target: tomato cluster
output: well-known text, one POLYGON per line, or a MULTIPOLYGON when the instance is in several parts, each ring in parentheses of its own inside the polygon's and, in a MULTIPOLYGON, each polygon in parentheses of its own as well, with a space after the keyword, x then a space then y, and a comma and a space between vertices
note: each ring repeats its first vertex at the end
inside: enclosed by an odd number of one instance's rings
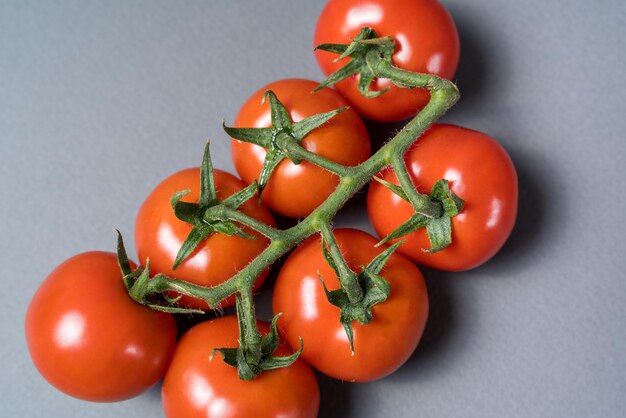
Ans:
MULTIPOLYGON (((26 315, 26 337, 33 363, 51 384, 71 396, 90 401, 117 401, 136 396, 164 377, 162 393, 164 411, 168 417, 255 416, 317 416, 320 396, 313 368, 336 379, 363 382, 383 378, 401 366, 416 349, 426 325, 429 306, 426 284, 415 263, 453 272, 475 268, 493 256, 505 242, 515 222, 518 195, 515 169, 505 150, 492 137, 454 125, 433 125, 405 152, 404 161, 415 190, 427 196, 442 178, 455 199, 463 200, 461 211, 451 217, 452 243, 440 251, 429 252, 431 236, 421 227, 396 240, 399 252, 362 231, 341 228, 331 233, 346 269, 361 277, 375 277, 373 288, 361 283, 366 292, 385 282, 391 290, 365 308, 346 297, 341 308, 328 296, 345 286, 327 240, 312 232, 288 257, 278 273, 273 294, 273 311, 281 315, 277 323, 281 341, 263 355, 288 356, 301 349, 300 358, 285 367, 270 368, 251 380, 241 380, 241 370, 228 364, 224 350, 236 348, 249 337, 240 317, 229 315, 199 323, 178 338, 174 311, 160 312, 130 291, 136 279, 117 253, 87 252, 65 261, 47 277, 33 298, 26 315), (371 271, 367 267, 385 254, 385 264, 371 271), (362 315, 344 319, 344 314, 363 308, 362 315)), ((181 308, 209 310, 207 302, 190 294, 182 284, 219 287, 267 251, 273 238, 237 221, 223 230, 224 211, 190 223, 208 188, 214 188, 216 206, 257 184, 273 151, 258 144, 232 138, 232 162, 242 179, 217 169, 210 171, 211 185, 207 185, 204 168, 192 168, 175 173, 156 186, 142 204, 135 221, 135 243, 140 261, 147 264, 136 271, 155 276, 165 275, 181 285, 164 289, 160 298, 181 308), (190 236, 203 228, 218 228, 202 239, 179 266, 177 259, 190 236)), ((383 78, 371 80, 372 98, 362 96, 363 85, 357 73, 312 94, 318 83, 302 79, 278 80, 258 90, 242 106, 233 127, 248 136, 252 128, 272 130, 272 142, 282 135, 300 142, 303 149, 349 169, 368 161, 371 153, 368 131, 361 117, 383 121, 397 121, 413 115, 426 105, 431 97, 426 89, 406 89, 383 78), (274 120, 281 111, 294 123, 345 107, 350 107, 316 127, 302 139, 274 120), (282 107, 271 107, 268 90, 278 98, 282 107)), ((349 44, 363 26, 370 26, 378 37, 391 37, 396 43, 391 60, 400 69, 452 79, 458 62, 459 42, 455 25, 446 9, 435 0, 330 0, 320 16, 315 35, 316 44, 349 44)), ((273 213, 300 219, 314 213, 337 189, 341 176, 307 160, 292 160, 286 150, 258 195, 237 204, 236 211, 275 230, 273 213)), ((399 190, 401 183, 391 168, 384 169, 370 185, 366 211, 380 239, 388 236, 413 216, 416 209, 399 190)), ((327 76, 346 64, 325 50, 318 50, 315 56, 327 76)), ((258 289, 269 273, 269 266, 253 279, 252 290, 258 289)), ((258 320, 259 336, 269 336, 277 329, 258 320)), ((220 302, 220 309, 235 305, 234 293, 220 302)), ((237 362, 248 353, 237 351, 237 362)))

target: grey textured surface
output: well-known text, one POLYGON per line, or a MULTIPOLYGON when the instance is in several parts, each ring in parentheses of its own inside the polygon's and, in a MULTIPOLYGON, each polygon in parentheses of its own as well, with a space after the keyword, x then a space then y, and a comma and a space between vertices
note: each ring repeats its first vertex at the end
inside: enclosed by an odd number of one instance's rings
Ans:
MULTIPOLYGON (((380 382, 354 385, 321 378, 323 417, 621 417, 626 415, 626 295, 623 212, 626 117, 626 7, 621 0, 512 2, 445 0, 459 27, 463 50, 458 79, 463 98, 445 120, 493 134, 509 151, 520 173, 520 219, 508 244, 490 263, 472 272, 453 274, 426 271, 433 311, 422 344, 402 370, 380 382)), ((48 272, 69 256, 89 249, 114 249, 113 226, 131 236, 135 213, 149 189, 173 171, 197 164, 205 140, 212 137, 215 166, 232 171, 227 139, 220 129, 221 117, 231 122, 244 99, 263 84, 285 77, 322 78, 311 52, 312 32, 323 1, 112 1, 4 1, 0 3, 0 218, 0 279, 2 283, 0 410, 6 417, 162 417, 158 387, 131 401, 109 405, 91 404, 71 399, 49 386, 37 373, 28 357, 23 334, 23 319, 29 299, 48 272)), ((339 217, 339 224, 371 229, 359 205, 352 205, 339 217)), ((269 301, 267 289, 261 299, 269 301)))

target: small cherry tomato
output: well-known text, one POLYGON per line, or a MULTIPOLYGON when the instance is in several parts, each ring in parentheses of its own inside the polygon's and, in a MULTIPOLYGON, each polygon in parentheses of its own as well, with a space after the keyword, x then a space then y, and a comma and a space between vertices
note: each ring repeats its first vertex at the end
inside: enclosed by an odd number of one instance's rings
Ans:
MULTIPOLYGON (((234 275, 265 249, 269 242, 266 238, 254 232, 242 227, 246 233, 253 235, 256 239, 213 233, 197 247, 193 254, 175 270, 172 269, 178 251, 192 229, 191 225, 177 218, 170 204, 170 199, 176 191, 191 190, 181 201, 198 203, 200 184, 200 168, 190 168, 176 173, 166 179, 154 188, 141 207, 136 218, 135 231, 135 242, 140 260, 144 263, 149 257, 151 274, 161 273, 177 279, 205 286, 217 285, 234 275)), ((245 185, 233 175, 214 168, 214 178, 218 200, 222 200, 243 189, 245 185)), ((272 214, 253 197, 238 209, 243 212, 269 225, 275 225, 272 214)), ((207 310, 208 305, 203 301, 194 297, 182 296, 178 303, 182 306, 207 310)), ((234 305, 234 297, 229 297, 222 302, 221 307, 234 305)), ((256 281, 255 286, 259 287, 267 275, 267 270, 256 281)))
MULTIPOLYGON (((379 37, 390 36, 396 41, 396 48, 392 60, 397 67, 413 72, 434 74, 440 77, 450 79, 454 76, 458 65, 460 48, 457 30, 453 20, 445 8, 436 0, 332 0, 327 3, 318 20, 314 38, 315 46, 326 43, 347 44, 358 34, 363 27, 372 27, 379 37)), ((379 79, 372 82, 371 90, 382 90, 389 87, 387 92, 375 98, 366 98, 358 90, 358 76, 354 75, 335 85, 361 115, 369 119, 386 122, 402 120, 413 115, 429 101, 429 94, 426 90, 401 88, 394 85, 387 79, 379 79)), ((317 49, 315 56, 324 74, 329 75, 347 63, 349 58, 334 62, 338 55, 317 49)))
POLYGON ((55 269, 42 284, 34 296, 27 310, 25 329, 28 347, 32 360, 43 377, 56 388, 71 396, 85 400, 101 402, 121 401, 138 395, 156 383, 165 373, 175 349, 176 339, 176 325, 172 315, 154 311, 137 303, 130 298, 125 287, 115 254, 104 252, 86 252, 71 258, 55 269))
MULTIPOLYGON (((405 162, 413 182, 420 193, 428 194, 437 180, 444 179, 448 181, 450 189, 464 201, 464 207, 458 215, 452 218, 452 244, 443 250, 435 253, 425 252, 430 246, 425 229, 420 229, 402 238, 405 242, 398 250, 418 263, 437 269, 449 271, 459 271, 471 269, 487 261, 500 249, 510 234, 515 222, 518 204, 518 188, 516 171, 508 154, 496 140, 482 133, 454 125, 434 125, 418 139, 405 155, 405 162)), ((372 182, 368 195, 367 203, 369 217, 379 236, 384 237, 412 216, 414 212, 411 205, 377 182, 372 182)), ((380 178, 395 184, 399 183, 392 171, 385 171, 380 178)))
MULTIPOLYGON (((392 289, 388 299, 372 308, 373 320, 365 326, 353 320, 354 346, 354 355, 352 355, 346 332, 340 321, 340 310, 328 301, 319 278, 319 274, 330 291, 339 288, 337 276, 325 260, 319 237, 312 237, 299 246, 289 257, 280 271, 276 284, 273 299, 274 313, 282 313, 278 325, 292 347, 299 347, 299 336, 304 340, 304 349, 301 357, 319 371, 337 379, 362 382, 381 378, 391 373, 401 366, 414 351, 422 335, 428 315, 428 295, 423 276, 415 265, 399 254, 393 254, 381 272, 381 276, 388 281, 392 289)), ((333 232, 346 260, 353 271, 357 272, 385 249, 375 247, 377 240, 364 232, 351 229, 340 229, 333 232)))
MULTIPOLYGON (((210 359, 213 348, 237 347, 239 337, 237 319, 232 315, 200 323, 187 331, 180 341, 162 387, 162 397, 165 413, 168 418, 208 417, 257 417, 262 418, 277 417, 317 417, 320 397, 319 389, 314 373, 308 365, 300 360, 287 367, 266 371, 250 381, 240 380, 236 368, 226 364, 219 353, 210 359)), ((291 354, 291 350, 281 344, 274 354, 279 357, 291 354)), ((267 324, 259 322, 259 328, 263 335, 270 329, 267 324)))
MULTIPOLYGON (((335 189, 338 183, 337 176, 307 161, 295 164, 285 158, 276 168, 262 194, 262 201, 273 211, 291 217, 305 217, 323 202, 335 189)), ((269 103, 262 104, 264 93, 268 90, 272 90, 288 111, 293 121, 297 122, 307 117, 345 107, 349 104, 334 90, 327 88, 312 94, 317 82, 300 79, 286 79, 269 84, 252 95, 241 108, 234 122, 235 127, 248 128, 271 127, 269 103)), ((354 166, 366 160, 370 155, 370 144, 367 129, 355 110, 348 109, 308 134, 301 143, 304 148, 335 162, 350 166, 354 166)), ((232 140, 232 155, 235 168, 244 181, 249 184, 259 177, 267 153, 266 149, 254 144, 232 140)))

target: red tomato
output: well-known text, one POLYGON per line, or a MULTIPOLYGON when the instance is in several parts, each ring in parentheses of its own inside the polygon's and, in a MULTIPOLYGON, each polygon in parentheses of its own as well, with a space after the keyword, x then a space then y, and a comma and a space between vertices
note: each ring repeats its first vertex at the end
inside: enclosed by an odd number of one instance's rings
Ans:
POLYGON ((136 396, 156 383, 164 374, 174 352, 176 341, 176 325, 172 315, 154 311, 135 302, 130 298, 125 288, 115 254, 104 252, 86 252, 69 259, 54 270, 42 284, 34 296, 28 308, 25 325, 27 342, 32 360, 45 379, 60 390, 74 397, 89 401, 108 402, 124 400, 136 396))
MULTIPOLYGON (((453 20, 445 8, 437 0, 330 0, 325 7, 317 23, 314 41, 316 46, 325 43, 348 44, 366 26, 373 28, 378 36, 391 36, 396 42, 396 50, 392 58, 393 63, 400 68, 414 72, 435 74, 440 77, 450 79, 454 76, 458 64, 460 47, 457 30, 453 20)), ((386 79, 378 79, 372 83, 371 90, 382 90, 390 86, 390 90, 376 98, 369 99, 362 96, 358 89, 358 76, 352 76, 334 85, 349 100, 357 111, 366 118, 385 122, 401 120, 413 115, 429 101, 429 94, 426 90, 399 88, 386 79)), ((317 49, 315 56, 323 72, 328 75, 347 63, 349 58, 334 62, 338 55, 317 49)))
MULTIPOLYGON (((447 179, 452 191, 464 200, 464 207, 460 214, 452 218, 452 245, 434 254, 423 252, 430 246, 424 227, 402 238, 405 242, 398 250, 420 264, 446 271, 461 271, 476 267, 491 258, 502 246, 510 234, 516 218, 518 203, 518 191, 516 170, 506 151, 492 138, 482 133, 453 125, 433 125, 407 152, 405 159, 411 177, 419 192, 427 194, 438 179, 447 179)), ((369 218, 380 237, 384 237, 414 214, 411 205, 377 182, 372 182, 367 201, 369 218)), ((395 184, 399 184, 393 172, 387 171, 381 177, 395 184)))
MULTIPOLYGON (((393 372, 407 360, 417 346, 423 332, 428 314, 428 300, 427 291, 422 275, 416 266, 399 254, 392 255, 381 274, 390 284, 391 292, 387 300, 372 307, 373 320, 365 326, 353 321, 355 355, 353 355, 343 326, 340 322, 340 310, 328 302, 318 276, 319 272, 329 290, 340 288, 337 277, 324 258, 319 237, 312 237, 296 249, 288 258, 279 274, 274 291, 273 308, 276 313, 283 312, 278 325, 292 347, 299 347, 299 336, 303 338, 304 348, 301 358, 323 373, 340 380, 364 382, 381 378, 393 372)), ((350 267, 357 272, 385 249, 374 247, 378 240, 364 232, 352 229, 340 229, 333 232, 350 267)))
MULTIPOLYGON (((275 212, 292 217, 305 217, 324 201, 335 189, 338 183, 337 176, 311 163, 304 161, 297 165, 286 159, 279 164, 262 194, 262 200, 275 212)), ((349 104, 333 89, 324 89, 315 93, 310 93, 319 83, 301 79, 288 79, 274 82, 264 87, 252 95, 241 108, 234 123, 235 127, 271 127, 269 101, 262 105, 263 94, 268 90, 272 90, 288 111, 293 121, 297 122, 310 116, 344 107, 349 104)), ((302 144, 306 149, 343 165, 354 166, 366 160, 370 155, 370 146, 368 133, 364 124, 355 111, 348 109, 313 131, 303 139, 302 144)), ((232 146, 233 161, 237 172, 248 185, 259 177, 266 154, 266 148, 233 139, 232 146)))
MULTIPOLYGON (((138 212, 135 228, 135 241, 139 258, 144 263, 149 256, 151 274, 162 273, 181 280, 206 286, 216 285, 229 278, 243 268, 268 245, 268 240, 252 231, 243 228, 248 233, 257 237, 253 240, 237 236, 230 236, 214 233, 198 246, 194 253, 175 270, 172 269, 176 254, 192 229, 191 225, 176 218, 170 203, 170 198, 175 192, 187 189, 192 191, 181 200, 188 202, 198 202, 200 185, 200 168, 191 168, 176 173, 166 179, 156 187, 146 199, 138 212)), ((234 176, 226 172, 214 169, 215 188, 220 201, 244 188, 244 184, 234 176)), ((270 225, 274 225, 274 220, 270 212, 253 198, 240 207, 243 212, 270 225)), ((207 304, 200 299, 184 296, 179 301, 180 306, 207 309, 207 304)), ((222 301, 222 307, 234 305, 234 296, 222 301)), ((260 285, 267 275, 267 271, 257 279, 256 288, 260 285)))
MULTIPOLYGON (((264 372, 251 381, 244 381, 239 379, 236 368, 224 363, 220 353, 216 353, 213 359, 209 360, 213 348, 237 347, 239 338, 237 320, 233 315, 204 322, 190 329, 180 341, 162 387, 162 397, 165 413, 168 418, 233 417, 317 417, 320 395, 315 375, 307 364, 300 360, 287 367, 264 372)), ((281 344, 274 354, 280 356, 288 355, 292 352, 281 344)), ((267 333, 269 328, 266 323, 259 323, 259 328, 263 334, 267 333)))

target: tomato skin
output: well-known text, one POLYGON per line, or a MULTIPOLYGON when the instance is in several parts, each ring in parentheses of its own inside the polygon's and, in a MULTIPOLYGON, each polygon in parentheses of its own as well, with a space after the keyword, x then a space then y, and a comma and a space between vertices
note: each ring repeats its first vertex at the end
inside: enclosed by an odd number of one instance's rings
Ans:
MULTIPOLYGON (((190 329, 180 341, 162 387, 162 397, 165 413, 168 418, 233 417, 291 417, 312 418, 317 416, 320 398, 319 389, 314 373, 308 365, 300 360, 287 367, 264 372, 251 381, 240 380, 235 368, 224 363, 220 353, 216 353, 213 359, 208 361, 213 348, 237 347, 239 336, 236 316, 227 316, 204 322, 190 329)), ((292 352, 282 343, 274 354, 281 356, 288 355, 292 352)), ((267 334, 269 328, 267 324, 259 322, 259 328, 263 334, 267 334)))
MULTIPOLYGON (((335 189, 338 183, 338 177, 311 163, 304 161, 297 165, 288 160, 283 160, 275 170, 262 194, 262 200, 272 210, 288 217, 305 217, 324 201, 335 189)), ((319 84, 311 80, 296 79, 287 79, 274 82, 262 88, 253 94, 241 108, 234 122, 234 127, 271 127, 269 101, 261 105, 264 93, 268 90, 272 90, 288 111, 293 121, 297 122, 310 116, 348 106, 347 102, 333 89, 324 89, 315 93, 310 93, 319 84)), ((303 147, 310 151, 342 164, 350 166, 354 166, 366 160, 370 155, 370 144, 367 129, 355 110, 348 109, 307 135, 302 142, 303 147)), ((259 177, 267 151, 263 147, 233 139, 231 148, 234 166, 245 183, 249 184, 259 177)))
MULTIPOLYGON (((243 268, 268 245, 268 240, 255 232, 243 228, 248 233, 257 237, 253 240, 237 236, 230 236, 214 233, 198 246, 195 252, 175 270, 172 269, 176 254, 192 229, 191 225, 176 218, 170 203, 171 196, 176 192, 188 189, 192 191, 181 200, 188 202, 198 202, 200 183, 200 168, 191 168, 175 173, 157 185, 143 203, 137 215, 135 227, 135 241, 139 257, 143 263, 149 257, 151 274, 162 273, 181 280, 205 286, 216 285, 227 279, 243 268)), ((214 168, 214 176, 218 199, 222 200, 244 188, 244 184, 234 176, 226 172, 214 168)), ((275 223, 270 212, 253 197, 239 208, 243 212, 274 227, 275 223)), ((178 305, 206 310, 209 306, 202 300, 182 295, 178 305)), ((222 307, 234 306, 234 297, 229 297, 221 303, 222 307)), ((260 275, 255 284, 255 288, 261 285, 267 275, 267 271, 260 275)))
MULTIPOLYGON (((452 218, 452 244, 444 250, 433 254, 422 251, 430 246, 424 227, 402 238, 406 241, 398 250, 418 263, 437 269, 449 271, 461 271, 475 268, 490 259, 502 246, 510 234, 516 219, 518 203, 518 186, 515 168, 508 154, 497 141, 483 133, 452 125, 434 125, 406 152, 405 161, 417 190, 422 193, 428 193, 436 181, 442 178, 448 180, 451 190, 465 201, 464 208, 460 214, 452 218)), ((384 237, 405 221, 414 213, 409 203, 401 199, 379 183, 373 181, 368 192, 367 204, 369 217, 379 236, 384 237)), ((387 171, 380 177, 395 184, 399 184, 392 171, 387 171)))
MULTIPOLYGON (((443 78, 452 79, 458 66, 460 46, 457 30, 452 18, 445 8, 437 0, 329 0, 317 22, 314 40, 314 46, 326 43, 348 44, 359 32, 362 27, 368 26, 374 29, 378 36, 391 36, 396 42, 396 50, 392 58, 393 63, 400 68, 414 72, 434 74, 443 78)), ((390 86, 390 90, 378 97, 370 99, 363 97, 358 89, 358 76, 352 76, 334 85, 352 104, 361 115, 369 119, 384 122, 399 121, 412 116, 429 101, 429 93, 424 89, 401 89, 385 79, 379 79, 372 83, 371 90, 380 90, 390 86)), ((347 59, 334 63, 338 55, 316 49, 315 56, 324 74, 328 75, 347 63, 347 59)))
MULTIPOLYGON (((340 288, 334 272, 324 259, 319 237, 312 237, 306 241, 291 254, 280 271, 274 290, 273 307, 275 313, 283 313, 278 323, 279 327, 292 347, 298 347, 300 335, 305 343, 301 358, 323 373, 341 380, 363 382, 379 379, 393 372, 407 360, 416 348, 424 329, 428 314, 428 296, 423 277, 418 268, 400 254, 393 254, 381 274, 391 284, 391 292, 387 300, 372 309, 374 319, 366 326, 353 321, 355 353, 353 357, 343 326, 340 322, 340 310, 328 302, 318 276, 319 272, 329 290, 340 288)), ((378 240, 364 232, 352 229, 339 229, 334 231, 338 243, 351 268, 357 271, 385 249, 374 247, 378 240)))
POLYGON ((105 402, 121 401, 138 395, 156 383, 164 374, 174 352, 176 341, 176 325, 172 315, 154 311, 135 302, 130 298, 125 288, 115 254, 106 252, 87 252, 72 257, 56 268, 40 286, 28 307, 25 324, 26 338, 32 360, 43 377, 56 388, 74 397, 88 401, 105 402))

